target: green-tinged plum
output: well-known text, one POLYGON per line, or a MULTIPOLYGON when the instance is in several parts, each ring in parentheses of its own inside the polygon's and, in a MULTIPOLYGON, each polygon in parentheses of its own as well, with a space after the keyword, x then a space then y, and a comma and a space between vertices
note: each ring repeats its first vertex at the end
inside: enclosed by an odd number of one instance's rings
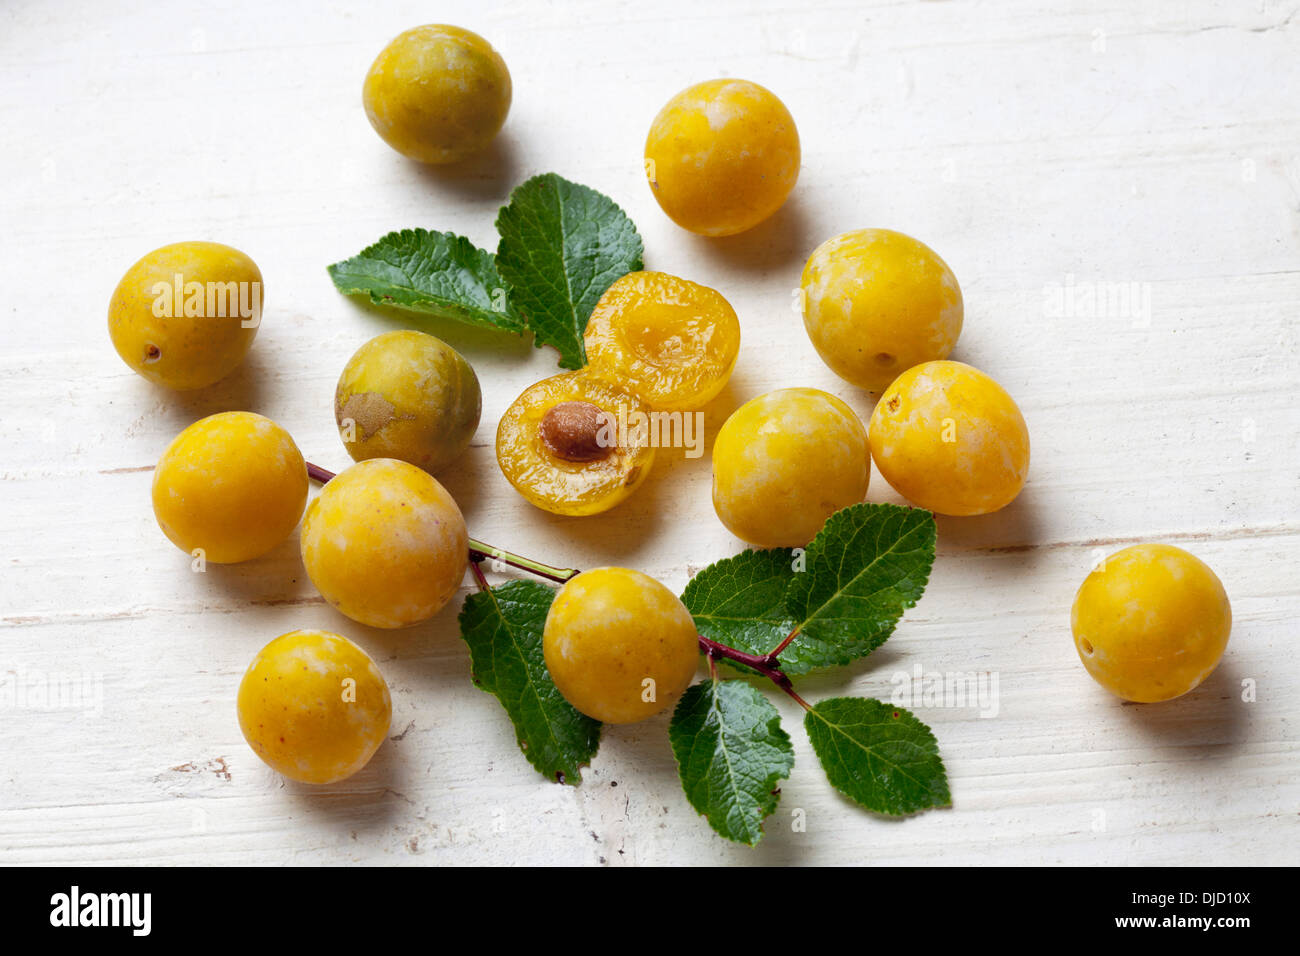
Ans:
POLYGON ((512 99, 511 77, 503 59, 482 36, 465 29, 435 23, 407 30, 390 42, 375 60, 367 75, 363 90, 364 109, 373 128, 393 149, 410 158, 428 164, 451 164, 483 150, 498 133, 505 121, 512 99))
POLYGON ((475 371, 460 354, 436 337, 417 331, 387 331, 364 344, 349 360, 336 386, 334 415, 346 448, 356 462, 379 457, 401 459, 434 474, 452 462, 467 448, 479 422, 481 411, 481 390, 475 371))

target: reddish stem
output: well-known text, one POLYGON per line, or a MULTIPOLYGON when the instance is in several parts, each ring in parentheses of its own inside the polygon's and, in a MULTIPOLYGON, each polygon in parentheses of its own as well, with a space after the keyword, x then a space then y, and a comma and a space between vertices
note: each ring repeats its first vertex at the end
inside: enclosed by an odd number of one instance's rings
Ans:
POLYGON ((323 484, 334 478, 336 474, 310 462, 306 462, 306 467, 309 478, 323 484))
POLYGON ((471 571, 475 579, 476 585, 481 593, 491 589, 486 579, 480 566, 483 557, 475 557, 472 552, 469 565, 471 571))
POLYGON ((713 671, 713 662, 718 658, 728 659, 748 667, 771 680, 777 686, 806 710, 812 709, 794 690, 790 679, 779 667, 774 658, 776 652, 766 655, 753 655, 714 641, 701 635, 696 635, 700 646, 710 661, 711 675, 713 671))

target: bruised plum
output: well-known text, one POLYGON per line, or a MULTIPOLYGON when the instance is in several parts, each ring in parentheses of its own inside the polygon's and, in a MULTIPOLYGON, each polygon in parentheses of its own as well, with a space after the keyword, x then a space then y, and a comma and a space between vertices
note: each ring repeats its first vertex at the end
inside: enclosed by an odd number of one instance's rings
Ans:
POLYGON ((384 333, 370 340, 354 354, 343 371, 336 390, 335 412, 340 434, 351 457, 357 462, 375 458, 396 458, 435 474, 458 457, 468 447, 481 415, 481 390, 474 370, 462 356, 440 339, 422 332, 405 330, 384 333))

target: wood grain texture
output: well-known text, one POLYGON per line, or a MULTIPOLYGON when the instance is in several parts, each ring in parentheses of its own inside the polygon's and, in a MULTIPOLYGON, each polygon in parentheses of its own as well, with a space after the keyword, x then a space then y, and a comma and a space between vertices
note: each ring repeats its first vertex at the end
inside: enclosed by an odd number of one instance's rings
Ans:
MULTIPOLYGON (((8 687, 77 683, 88 695, 55 708, 9 694, 0 713, 0 863, 819 863, 1300 863, 1300 676, 1295 668, 1300 547, 1300 4, 1278 0, 949 3, 444 3, 435 15, 487 35, 512 68, 516 98, 504 133, 488 156, 451 171, 421 170, 390 151, 369 128, 358 103, 364 70, 390 36, 432 15, 421 3, 168 5, 19 2, 0 9, 0 209, 4 336, 0 344, 0 676, 8 687), (302 573, 296 537, 259 562, 195 574, 155 528, 147 497, 153 463, 174 432, 203 414, 243 407, 274 417, 326 468, 347 463, 330 412, 336 374, 364 339, 405 321, 337 295, 323 269, 395 227, 450 229, 491 246, 495 211, 514 183, 548 169, 607 192, 627 210, 645 237, 647 264, 721 289, 743 318, 744 348, 733 382, 708 411, 709 436, 739 402, 776 386, 821 386, 869 415, 870 398, 836 379, 817 359, 790 304, 804 258, 820 240, 854 227, 899 228, 935 246, 963 283, 968 317, 956 357, 988 370, 1018 398, 1034 437, 1030 485, 1011 509, 992 517, 940 521, 940 553, 927 594, 886 646, 859 666, 801 682, 805 696, 890 695, 899 672, 981 672, 998 677, 996 716, 968 707, 916 707, 939 737, 955 806, 898 823, 862 813, 830 790, 788 702, 779 700, 798 760, 758 850, 716 838, 682 796, 662 719, 609 732, 581 787, 548 784, 520 757, 501 707, 472 686, 452 610, 414 631, 387 634, 350 623, 324 605, 302 573), (1068 604, 1095 556, 1146 539, 1189 547, 1219 572, 1233 600, 1235 630, 1222 666, 1196 694, 1155 708, 1124 705, 1087 679, 1069 640, 1068 604), (642 180, 639 151, 651 117, 673 91, 713 75, 745 76, 777 90, 799 122, 805 162, 794 198, 772 221, 738 238, 708 241, 682 233, 660 213, 642 180), (280 780, 243 744, 234 715, 236 684, 256 649, 299 626, 339 629, 374 654, 394 690, 393 737, 358 777, 322 791, 280 780), (225 241, 250 253, 266 275, 267 313, 249 362, 228 381, 194 395, 172 395, 137 378, 115 356, 105 332, 106 303, 121 272, 149 248, 189 237, 225 241), (1137 312, 1086 298, 1122 283, 1136 291, 1137 312)), ((712 515, 708 460, 667 459, 633 500, 601 518, 559 519, 526 506, 496 469, 491 443, 498 415, 525 386, 555 370, 554 355, 490 333, 427 322, 474 364, 485 387, 484 419, 466 460, 445 478, 478 538, 571 566, 632 565, 680 590, 693 572, 740 547, 712 515)), ((899 500, 876 475, 870 500, 899 500)))

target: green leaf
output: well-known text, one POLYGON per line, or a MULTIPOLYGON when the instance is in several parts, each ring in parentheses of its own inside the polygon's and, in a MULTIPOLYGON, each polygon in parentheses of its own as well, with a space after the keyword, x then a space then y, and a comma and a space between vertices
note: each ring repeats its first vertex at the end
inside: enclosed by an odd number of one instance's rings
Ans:
POLYGON ((608 287, 623 275, 642 268, 643 243, 630 219, 610 198, 550 172, 533 178, 517 187, 495 221, 501 237, 497 255, 497 267, 509 285, 512 305, 524 316, 538 346, 551 345, 559 351, 561 367, 578 370, 587 363, 582 337, 593 307, 608 287))
POLYGON ((775 810, 779 796, 778 781, 789 776, 795 759, 789 736, 780 727, 780 715, 766 696, 745 682, 708 680, 690 687, 676 706, 669 729, 670 740, 688 801, 722 837, 753 846, 761 839, 763 820, 775 810))
POLYGON ((860 504, 845 508, 831 516, 806 551, 807 571, 796 575, 787 594, 787 610, 799 624, 799 634, 780 657, 787 674, 799 674, 821 667, 843 665, 869 654, 890 636, 906 608, 914 606, 924 591, 934 560, 936 529, 933 515, 928 511, 889 504, 860 504))
POLYGON ((947 779, 934 734, 909 711, 871 699, 841 697, 823 700, 805 714, 805 729, 831 784, 843 794, 871 811, 893 815, 903 815, 952 804, 947 779))
POLYGON ((459 615, 461 636, 469 646, 474 684, 498 697, 515 727, 518 742, 526 758, 542 774, 561 783, 580 783, 580 768, 590 762, 598 748, 601 724, 575 710, 557 690, 545 665, 542 646, 543 625, 556 591, 534 581, 515 581, 469 595, 459 615))
POLYGON ((790 633, 796 623, 786 609, 786 594, 795 575, 793 567, 794 555, 792 549, 748 550, 714 563, 690 579, 681 599, 692 614, 698 630, 702 636, 747 653, 762 655, 772 650, 790 633))
POLYGON ((468 239, 449 233, 437 233, 422 229, 409 229, 390 233, 354 257, 327 267, 334 284, 344 294, 367 294, 372 302, 455 320, 478 326, 521 333, 525 323, 510 307, 506 284, 498 271, 493 254, 474 246, 468 239))
POLYGON ((933 563, 936 533, 931 512, 888 504, 860 503, 834 513, 801 556, 789 549, 743 552, 709 566, 691 580, 681 597, 704 637, 748 653, 762 655, 774 650, 794 629, 799 633, 780 655, 780 668, 789 676, 798 676, 819 668, 846 664, 869 654, 889 637, 905 609, 914 605, 924 590, 933 563))

